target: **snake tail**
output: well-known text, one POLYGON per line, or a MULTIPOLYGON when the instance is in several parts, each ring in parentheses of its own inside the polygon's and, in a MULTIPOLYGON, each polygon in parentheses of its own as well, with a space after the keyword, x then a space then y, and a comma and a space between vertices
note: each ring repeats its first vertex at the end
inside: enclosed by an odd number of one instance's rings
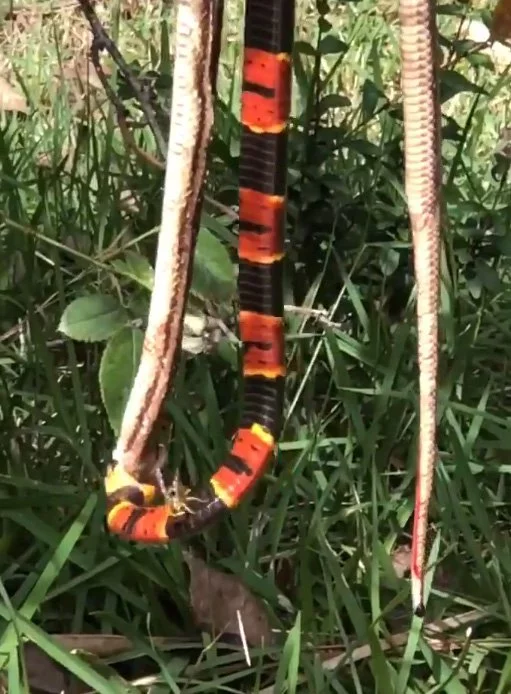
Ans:
POLYGON ((441 169, 440 144, 440 113, 437 78, 437 37, 435 15, 435 4, 433 0, 400 0, 403 106, 404 110, 405 142, 406 192, 412 231, 417 301, 419 387, 419 445, 418 449, 411 568, 412 603, 416 614, 424 613, 424 586, 428 517, 437 453, 436 431, 438 375, 438 327, 441 169))

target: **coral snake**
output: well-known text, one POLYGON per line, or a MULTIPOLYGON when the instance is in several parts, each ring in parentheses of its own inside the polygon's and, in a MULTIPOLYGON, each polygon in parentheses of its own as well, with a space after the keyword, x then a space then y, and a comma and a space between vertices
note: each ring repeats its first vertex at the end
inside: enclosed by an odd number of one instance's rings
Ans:
MULTIPOLYGON (((291 58, 294 30, 294 0, 246 0, 241 120, 242 124, 239 181, 239 329, 243 347, 244 398, 241 419, 230 453, 204 489, 190 493, 183 504, 152 505, 159 492, 153 463, 146 480, 141 459, 166 391, 180 336, 187 289, 205 166, 205 152, 211 126, 211 52, 213 15, 212 0, 178 0, 178 21, 171 130, 174 134, 174 163, 167 157, 167 174, 177 179, 164 205, 176 207, 174 226, 179 232, 165 236, 162 223, 155 274, 155 282, 141 364, 126 410, 112 466, 106 478, 107 524, 111 532, 142 543, 163 543, 199 532, 225 510, 235 507, 263 474, 273 454, 280 430, 285 370, 282 279, 285 223, 288 126, 291 90, 291 58), (156 299, 156 276, 163 277, 164 286, 156 299)), ((422 611, 427 520, 436 454, 436 425, 440 219, 440 193, 439 112, 436 70, 436 32, 434 0, 400 0, 401 45, 405 138, 406 192, 412 230, 417 288, 418 351, 420 377, 419 400, 419 445, 411 571, 413 607, 418 612, 422 611)))

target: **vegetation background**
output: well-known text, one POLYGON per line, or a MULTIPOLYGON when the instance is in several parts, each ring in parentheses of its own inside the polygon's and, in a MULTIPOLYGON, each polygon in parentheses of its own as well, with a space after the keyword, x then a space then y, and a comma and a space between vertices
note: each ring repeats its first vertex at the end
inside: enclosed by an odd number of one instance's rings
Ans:
MULTIPOLYGON (((511 334, 509 128, 511 58, 503 46, 484 46, 494 3, 439 2, 445 215, 441 307, 440 454, 431 519, 429 594, 424 633, 411 617, 408 571, 417 427, 417 367, 410 238, 404 194, 397 9, 396 1, 298 0, 289 168, 289 207, 286 279, 288 369, 285 428, 277 462, 247 503, 190 545, 149 548, 124 543, 104 533, 102 481, 137 355, 149 296, 161 202, 162 170, 128 152, 88 57, 90 32, 74 0, 0 2, 0 595, 0 669, 4 691, 191 692, 486 693, 511 693, 510 393, 508 379, 511 334), (240 607, 252 657, 216 633, 225 614, 217 606, 240 607)), ((206 205, 195 266, 191 311, 232 321, 235 316, 234 230, 229 208, 237 199, 242 2, 227 3, 206 205)), ((228 341, 183 360, 167 408, 175 426, 169 461, 186 482, 206 480, 224 455, 239 412, 236 346, 228 341)), ((168 109, 172 74, 172 3, 125 0, 96 8, 133 70, 168 109)), ((155 143, 125 83, 118 79, 140 148, 155 155, 155 143)), ((226 631, 240 632, 235 620, 226 631)))

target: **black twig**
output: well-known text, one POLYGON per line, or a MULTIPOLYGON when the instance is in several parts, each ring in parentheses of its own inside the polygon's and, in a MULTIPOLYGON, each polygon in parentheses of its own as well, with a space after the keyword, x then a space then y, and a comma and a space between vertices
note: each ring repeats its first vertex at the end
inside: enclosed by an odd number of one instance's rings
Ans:
POLYGON ((153 105, 147 90, 140 81, 136 78, 117 47, 102 25, 89 0, 78 0, 84 15, 88 21, 94 38, 91 49, 91 58, 99 78, 106 91, 108 97, 114 106, 119 119, 119 125, 125 134, 127 130, 126 115, 126 109, 117 95, 110 86, 105 74, 100 65, 99 54, 101 50, 106 50, 114 61, 127 84, 128 84, 139 103, 149 126, 153 133, 161 157, 165 158, 167 149, 166 140, 159 126, 153 105))

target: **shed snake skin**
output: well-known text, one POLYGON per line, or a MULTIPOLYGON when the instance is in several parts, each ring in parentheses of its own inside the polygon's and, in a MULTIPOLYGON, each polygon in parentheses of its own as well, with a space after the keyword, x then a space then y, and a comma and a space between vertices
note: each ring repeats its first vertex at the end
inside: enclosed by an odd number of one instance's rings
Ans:
POLYGON ((440 136, 440 112, 437 79, 437 36, 434 0, 401 0, 399 10, 401 30, 402 82, 405 134, 404 148, 406 173, 405 186, 412 232, 417 299, 418 358, 419 372, 419 444, 416 475, 416 488, 411 568, 412 600, 414 611, 419 614, 424 611, 423 596, 428 514, 437 454, 436 429, 438 366, 438 331, 441 169, 440 136))

